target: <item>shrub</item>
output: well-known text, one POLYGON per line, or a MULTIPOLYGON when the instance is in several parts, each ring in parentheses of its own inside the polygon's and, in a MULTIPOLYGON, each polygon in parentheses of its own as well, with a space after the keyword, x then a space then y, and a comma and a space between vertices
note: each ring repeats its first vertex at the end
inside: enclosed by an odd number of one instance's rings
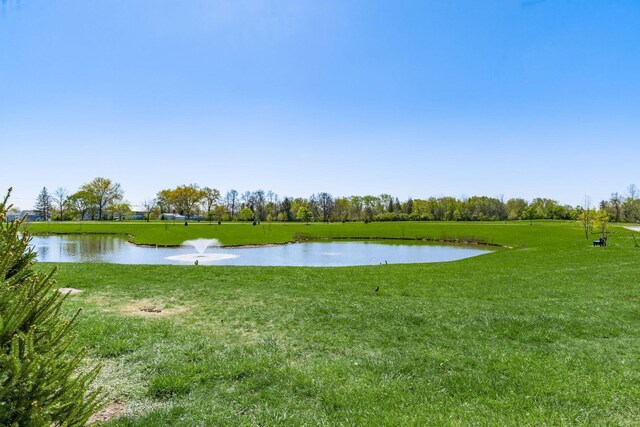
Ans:
POLYGON ((102 389, 91 387, 99 371, 99 366, 88 367, 85 362, 85 350, 73 350, 75 335, 73 331, 78 313, 68 321, 61 316, 61 307, 65 297, 54 290, 53 271, 47 274, 39 273, 32 269, 36 255, 29 246, 30 238, 27 233, 20 233, 21 221, 5 222, 10 191, 0 204, 0 425, 13 426, 82 426, 104 403, 105 398, 102 389))

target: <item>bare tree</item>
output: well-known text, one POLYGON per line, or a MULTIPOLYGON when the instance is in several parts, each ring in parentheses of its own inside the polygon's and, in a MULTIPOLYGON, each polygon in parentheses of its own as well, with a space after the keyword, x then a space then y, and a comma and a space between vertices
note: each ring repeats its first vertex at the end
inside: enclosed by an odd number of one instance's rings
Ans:
POLYGON ((145 200, 143 203, 143 207, 145 208, 146 216, 146 222, 150 222, 150 215, 153 210, 158 205, 158 201, 154 198, 155 199, 145 200))
POLYGON ((322 217, 323 222, 328 222, 333 210, 334 206, 334 200, 330 193, 322 192, 317 195, 316 199, 319 212, 322 217))
POLYGON ((312 194, 309 198, 308 200, 307 207, 311 213, 312 217, 313 217, 314 221, 317 221, 322 215, 320 211, 319 203, 318 201, 318 197, 316 194, 312 194))
POLYGON ((59 220, 62 221, 64 220, 64 210, 67 206, 69 194, 65 188, 59 187, 53 194, 52 199, 59 214, 59 220))
POLYGON ((260 189, 252 193, 253 208, 255 215, 256 219, 260 221, 265 219, 264 211, 265 205, 265 192, 260 189))
POLYGON ((589 196, 585 196, 583 210, 580 215, 579 219, 583 226, 585 234, 586 239, 589 239, 589 234, 593 226, 594 219, 593 214, 591 207, 591 200, 589 196))
POLYGON ((268 190, 266 194, 266 199, 268 203, 276 203, 278 198, 277 194, 270 190, 268 190))
POLYGON ((253 199, 253 195, 250 191, 246 191, 240 195, 240 199, 243 205, 243 207, 247 207, 251 209, 253 212, 253 206, 254 202, 253 199))
POLYGON ((231 189, 226 194, 225 199, 225 203, 227 210, 231 216, 232 219, 235 219, 238 213, 238 191, 231 189))
POLYGON ((620 221, 621 211, 622 201, 622 197, 617 192, 611 194, 610 203, 610 204, 613 209, 614 213, 614 219, 615 223, 620 221))

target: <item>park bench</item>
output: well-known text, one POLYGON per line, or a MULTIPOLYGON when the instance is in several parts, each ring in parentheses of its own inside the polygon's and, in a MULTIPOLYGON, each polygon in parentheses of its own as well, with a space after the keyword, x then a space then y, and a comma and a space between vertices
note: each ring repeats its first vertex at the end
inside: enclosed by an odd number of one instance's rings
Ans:
POLYGON ((594 240, 593 242, 593 246, 595 247, 599 246, 602 247, 606 247, 606 245, 607 237, 601 237, 597 240, 594 240))

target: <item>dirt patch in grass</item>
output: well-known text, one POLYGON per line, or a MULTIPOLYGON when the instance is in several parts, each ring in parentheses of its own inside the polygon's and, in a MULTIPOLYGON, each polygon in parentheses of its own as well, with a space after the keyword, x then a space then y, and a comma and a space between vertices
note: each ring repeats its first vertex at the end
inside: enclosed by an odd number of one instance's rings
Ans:
POLYGON ((194 307, 192 304, 184 305, 176 305, 171 297, 169 300, 155 297, 132 300, 125 298, 118 298, 113 296, 102 294, 93 294, 85 300, 101 311, 112 313, 123 314, 131 316, 138 316, 148 318, 158 318, 183 314, 188 312, 194 307))
POLYGON ((148 299, 144 299, 142 300, 132 301, 125 305, 117 307, 116 310, 121 313, 129 315, 134 315, 152 318, 157 317, 163 317, 177 315, 188 311, 188 307, 178 306, 168 306, 162 302, 148 299))
POLYGON ((114 401, 106 406, 106 407, 91 417, 88 422, 90 423, 107 421, 115 417, 122 415, 125 411, 127 409, 125 404, 118 401, 114 401))

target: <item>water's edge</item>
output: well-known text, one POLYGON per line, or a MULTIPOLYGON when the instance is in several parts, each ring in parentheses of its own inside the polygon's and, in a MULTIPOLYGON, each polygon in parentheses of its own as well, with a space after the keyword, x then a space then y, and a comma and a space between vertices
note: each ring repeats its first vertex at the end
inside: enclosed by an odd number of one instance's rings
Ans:
MULTIPOLYGON (((228 245, 222 244, 219 248, 251 248, 279 246, 298 243, 329 241, 399 241, 439 243, 465 245, 495 247, 509 249, 513 249, 512 246, 486 242, 475 238, 449 239, 425 237, 417 237, 413 238, 403 237, 348 237, 350 236, 328 237, 298 236, 295 240, 280 242, 259 243, 247 244, 234 244, 228 245)), ((30 232, 29 234, 35 236, 61 236, 78 235, 89 236, 93 235, 114 236, 127 236, 127 242, 133 245, 141 247, 158 248, 177 248, 184 246, 181 244, 162 244, 138 243, 132 240, 136 237, 130 234, 118 233, 102 233, 98 232, 94 233, 74 232, 65 233, 39 232, 30 232)))

